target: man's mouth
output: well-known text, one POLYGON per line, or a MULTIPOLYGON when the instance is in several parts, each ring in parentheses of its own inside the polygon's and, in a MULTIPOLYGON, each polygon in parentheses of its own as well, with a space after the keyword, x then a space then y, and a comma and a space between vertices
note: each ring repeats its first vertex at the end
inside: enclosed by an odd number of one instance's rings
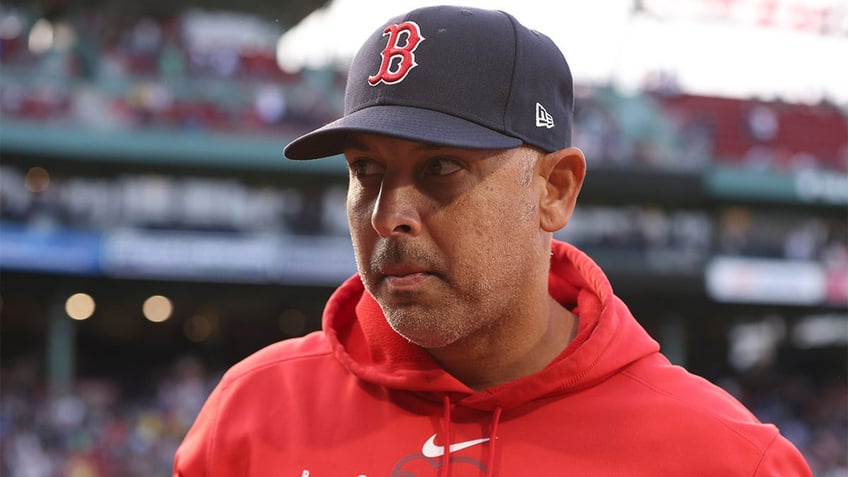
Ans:
POLYGON ((426 280, 432 276, 430 273, 411 273, 410 274, 400 275, 387 275, 383 278, 390 290, 400 291, 403 290, 412 290, 421 286, 426 280))
POLYGON ((390 291, 413 291, 421 287, 426 281, 434 276, 432 272, 423 267, 407 264, 391 264, 380 267, 378 274, 381 281, 387 286, 390 291))

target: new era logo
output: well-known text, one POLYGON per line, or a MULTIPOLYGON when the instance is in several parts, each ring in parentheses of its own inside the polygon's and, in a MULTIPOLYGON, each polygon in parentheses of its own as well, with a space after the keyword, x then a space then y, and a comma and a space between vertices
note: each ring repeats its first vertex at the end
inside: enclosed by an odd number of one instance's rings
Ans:
POLYGON ((536 115, 535 113, 537 127, 545 127, 549 129, 554 127, 554 122, 553 118, 541 104, 537 102, 536 105, 536 115))

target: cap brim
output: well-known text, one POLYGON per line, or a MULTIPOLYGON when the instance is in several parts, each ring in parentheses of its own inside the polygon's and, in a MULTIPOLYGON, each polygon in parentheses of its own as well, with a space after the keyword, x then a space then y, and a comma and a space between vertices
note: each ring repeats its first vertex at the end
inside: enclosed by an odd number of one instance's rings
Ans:
POLYGON ((370 107, 354 112, 294 140, 285 147, 284 154, 290 159, 299 160, 320 158, 341 154, 345 146, 345 138, 352 133, 372 133, 437 145, 475 149, 505 149, 519 147, 523 140, 502 134, 479 124, 436 111, 406 106, 379 105, 370 107))

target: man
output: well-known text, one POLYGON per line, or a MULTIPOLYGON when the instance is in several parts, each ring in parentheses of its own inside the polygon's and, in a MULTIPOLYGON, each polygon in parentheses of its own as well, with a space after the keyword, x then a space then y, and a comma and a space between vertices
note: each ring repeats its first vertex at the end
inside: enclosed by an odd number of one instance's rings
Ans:
POLYGON ((726 392, 668 362, 618 298, 601 270, 585 255, 569 245, 551 240, 553 232, 568 224, 587 168, 581 150, 570 146, 573 91, 571 73, 561 53, 545 35, 527 29, 506 13, 455 7, 429 7, 394 18, 371 35, 352 62, 346 92, 344 117, 290 143, 284 152, 291 159, 310 159, 343 153, 349 166, 348 218, 359 273, 342 284, 326 305, 322 331, 274 344, 231 368, 214 390, 176 455, 175 475, 192 476, 619 476, 805 476, 811 474, 799 452, 771 425, 764 425, 726 392))

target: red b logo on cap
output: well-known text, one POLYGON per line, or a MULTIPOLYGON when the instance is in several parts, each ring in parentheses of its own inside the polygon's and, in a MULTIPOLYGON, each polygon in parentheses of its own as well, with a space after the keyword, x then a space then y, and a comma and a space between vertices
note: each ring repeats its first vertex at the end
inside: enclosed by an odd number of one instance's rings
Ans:
POLYGON ((415 22, 407 21, 402 23, 387 26, 383 33, 383 36, 389 35, 387 45, 381 52, 382 61, 378 73, 368 78, 369 85, 375 86, 381 82, 388 84, 394 84, 403 80, 412 68, 416 66, 414 51, 424 38, 421 34, 419 26, 415 22), (405 43, 402 47, 399 44, 405 37, 405 43))

